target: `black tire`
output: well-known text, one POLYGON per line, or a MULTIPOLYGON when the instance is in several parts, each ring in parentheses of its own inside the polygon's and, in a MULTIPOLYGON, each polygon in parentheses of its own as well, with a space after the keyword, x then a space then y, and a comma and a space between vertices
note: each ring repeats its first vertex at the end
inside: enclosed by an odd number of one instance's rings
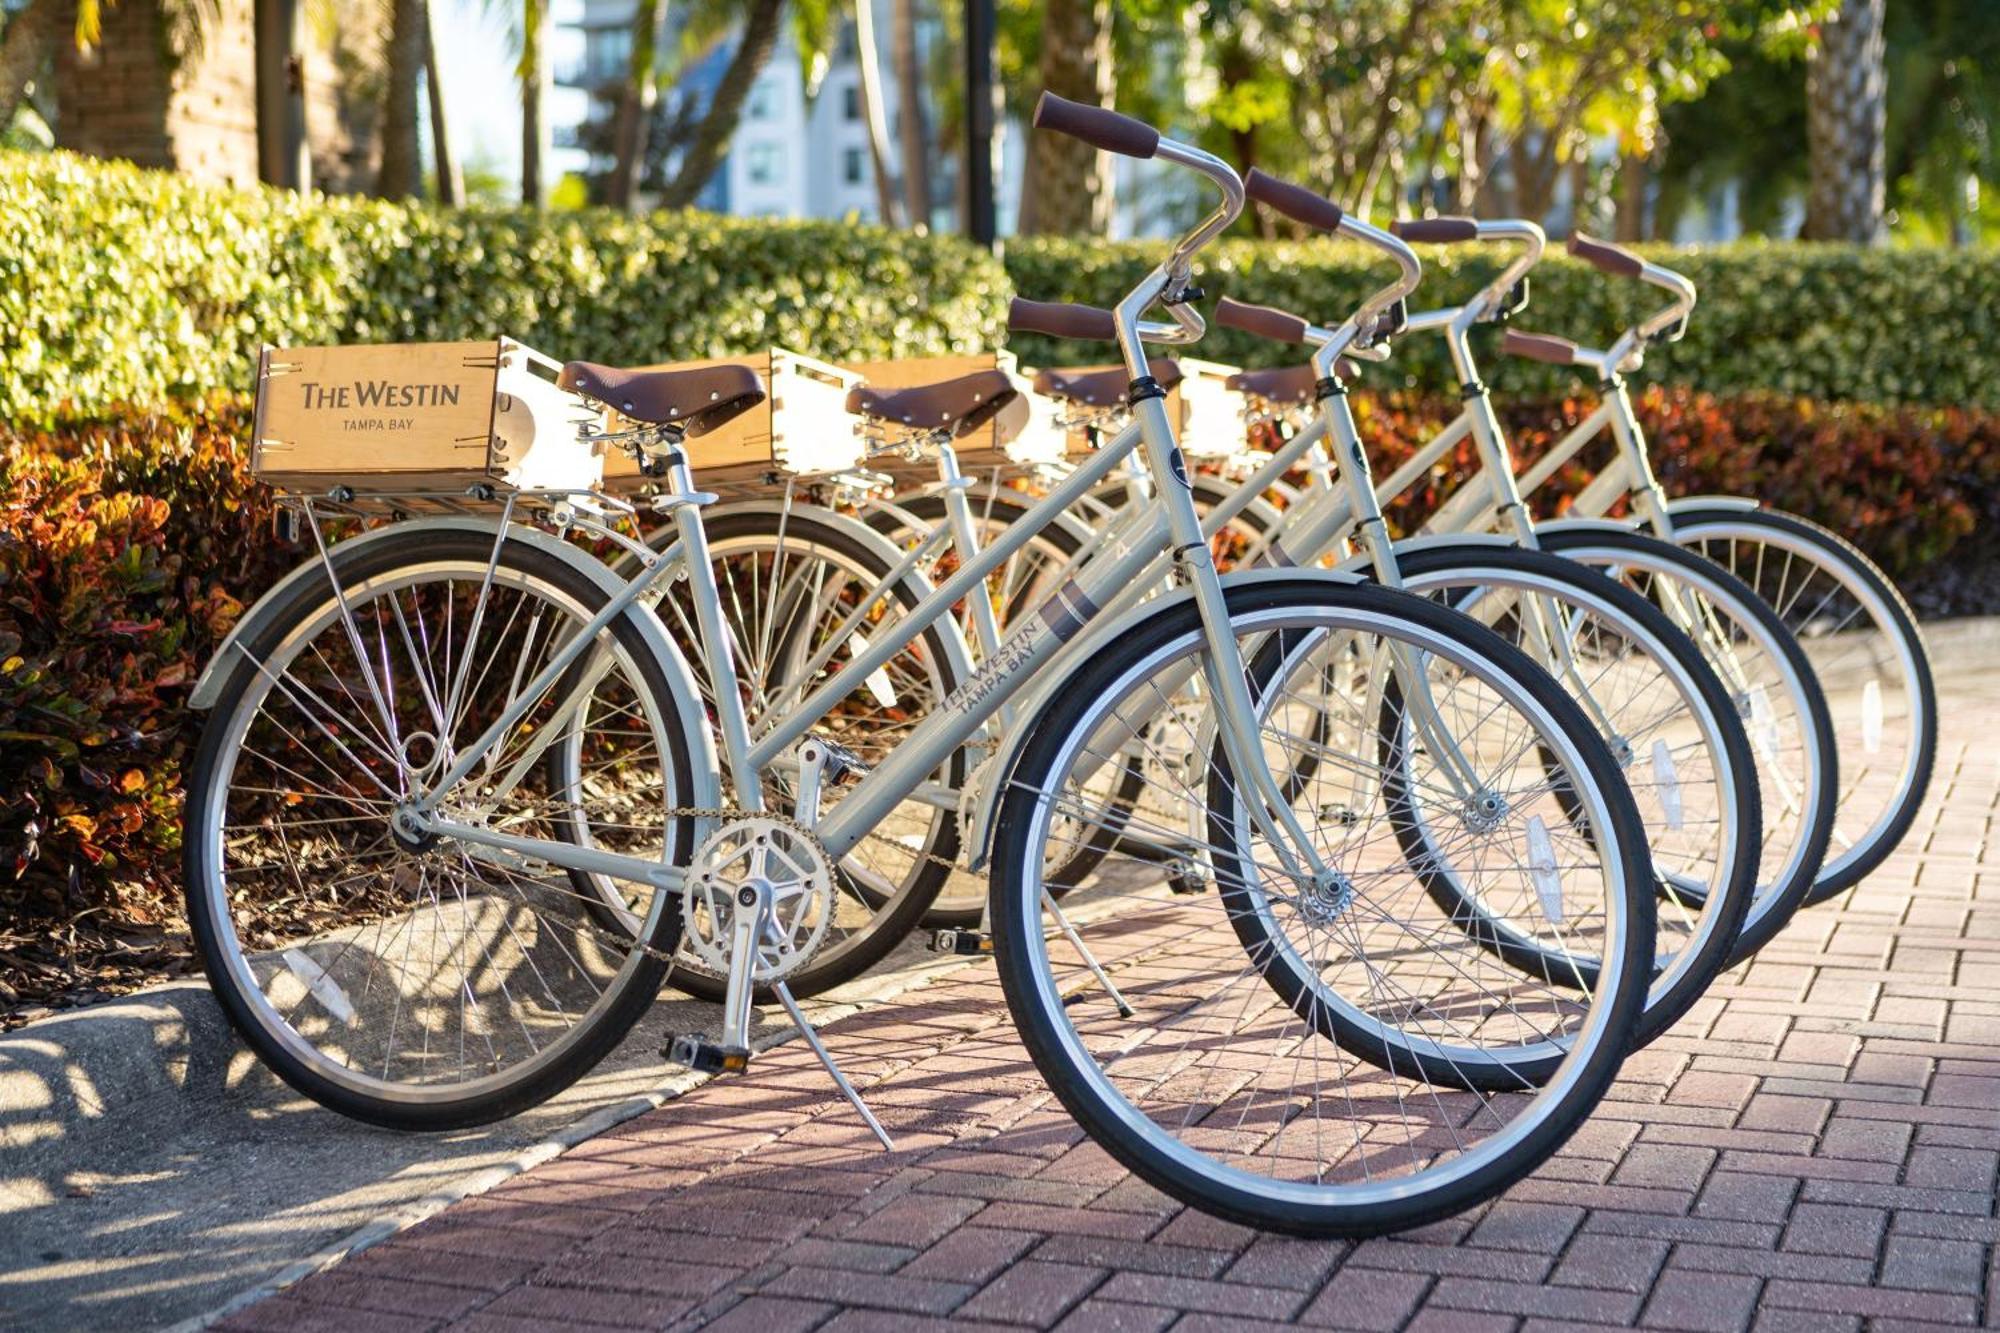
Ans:
MULTIPOLYGON (((406 1104, 369 1096, 320 1074, 294 1055, 260 1017, 255 1004, 242 991, 229 957, 242 953, 234 923, 204 888, 223 867, 209 865, 210 842, 197 822, 218 794, 228 724, 259 673, 250 661, 263 661, 287 636, 333 599, 332 585, 322 565, 277 603, 261 629, 242 642, 250 660, 237 656, 206 722, 190 773, 184 843, 184 871, 190 928, 213 991, 233 1026, 259 1058, 298 1092, 350 1118, 393 1129, 436 1132, 483 1124, 510 1117, 559 1093, 602 1060, 650 1008, 660 988, 669 957, 678 943, 681 925, 678 896, 667 893, 645 949, 633 953, 616 992, 531 1075, 485 1093, 434 1104, 406 1104)), ((398 533, 332 553, 343 588, 412 564, 457 558, 484 564, 495 552, 492 533, 451 529, 398 533)), ((584 608, 601 608, 609 599, 590 578, 548 552, 516 539, 501 546, 501 564, 557 587, 584 608)), ((609 626, 666 719, 677 719, 671 686, 633 618, 621 615, 609 626)), ((669 756, 677 791, 691 792, 693 775, 688 739, 677 726, 669 726, 669 756)), ((683 819, 670 825, 683 857, 692 852, 693 822, 683 819)))
MULTIPOLYGON (((1797 867, 1784 884, 1773 884, 1758 899, 1744 925, 1729 966, 1744 961, 1776 936, 1808 897, 1824 862, 1831 835, 1838 792, 1837 755, 1829 706, 1801 646, 1776 615, 1753 590, 1722 567, 1672 543, 1630 530, 1594 526, 1577 528, 1555 527, 1537 535, 1540 548, 1595 567, 1616 567, 1628 559, 1676 571, 1676 575, 1707 584, 1727 601, 1731 615, 1759 627, 1760 635, 1794 678, 1801 723, 1818 761, 1819 782, 1803 804, 1797 867)), ((1773 795, 1766 787, 1762 796, 1767 805, 1773 795)), ((1763 820, 1768 834, 1772 820, 1763 820)))
MULTIPOLYGON (((1725 541, 1729 528, 1762 528, 1822 552, 1821 563, 1841 566, 1874 597, 1890 631, 1909 654, 1910 684, 1922 713, 1913 742, 1914 762, 1907 787, 1891 815, 1872 831, 1866 846, 1856 846, 1829 859, 1805 899, 1807 906, 1824 902, 1860 882, 1898 848, 1918 814, 1933 775, 1939 734, 1938 705, 1931 664, 1919 627, 1900 591, 1872 560, 1846 539, 1816 523, 1782 511, 1692 505, 1670 512, 1675 542, 1705 556, 1712 536, 1725 541)), ((1856 767, 1844 753, 1840 766, 1846 782, 1856 767)))
MULTIPOLYGON (((1233 618, 1300 604, 1340 607, 1423 628, 1464 646, 1468 656, 1498 667, 1589 755, 1592 775, 1619 830, 1622 895, 1630 924, 1615 994, 1603 996, 1600 1037, 1577 1055, 1560 1091, 1530 1094, 1558 1099, 1511 1126, 1517 1136, 1501 1155, 1421 1191, 1412 1188, 1367 1206, 1322 1199, 1279 1198, 1250 1182, 1232 1186, 1178 1159, 1144 1131, 1154 1122, 1099 1084, 1099 1071, 1085 1054, 1086 1070, 1071 1052, 1064 999, 1047 994, 1036 956, 1043 949, 1041 907, 1034 886, 1043 852, 1033 844, 1038 794, 1086 726, 1092 703, 1117 691, 1124 673, 1197 630, 1198 616, 1186 602, 1162 608, 1079 668, 1071 682, 1034 718, 1001 807, 994 842, 994 918, 998 968, 1021 1038, 1059 1101, 1103 1148, 1149 1183, 1205 1212, 1244 1225, 1309 1237, 1371 1236, 1424 1225, 1489 1200, 1556 1152, 1602 1097, 1626 1052, 1646 988, 1653 908, 1637 815, 1608 750, 1592 736, 1582 714, 1553 681, 1491 631, 1443 607, 1380 587, 1305 579, 1235 586, 1225 593, 1233 618)), ((1389 1056, 1368 1033, 1345 1032, 1345 1042, 1406 1069, 1413 1067, 1405 1053, 1389 1056)), ((1419 1069, 1455 1085, 1448 1069, 1419 1069)))

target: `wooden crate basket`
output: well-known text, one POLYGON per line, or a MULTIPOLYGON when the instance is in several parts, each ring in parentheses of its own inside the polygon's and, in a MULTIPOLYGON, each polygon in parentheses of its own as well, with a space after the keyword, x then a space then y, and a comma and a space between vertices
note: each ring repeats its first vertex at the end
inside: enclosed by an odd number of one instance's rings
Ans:
MULTIPOLYGON (((1246 432, 1241 413, 1243 397, 1225 387, 1227 379, 1239 371, 1237 367, 1185 357, 1175 357, 1184 377, 1167 392, 1166 406, 1169 419, 1174 425, 1185 453, 1195 457, 1220 457, 1232 455, 1244 447, 1246 432)), ((1068 451, 1073 456, 1088 452, 1092 447, 1086 431, 1080 428, 1069 432, 1068 451)), ((1092 371, 1121 369, 1117 363, 1077 368, 1092 371)))
POLYGON ((602 459, 589 436, 603 429, 602 414, 580 398, 556 387, 559 364, 508 337, 476 342, 263 349, 260 355, 251 458, 252 473, 284 493, 321 496, 342 488, 357 497, 434 495, 444 500, 461 499, 481 481, 507 489, 591 489, 602 479, 602 459))
MULTIPOLYGON (((996 368, 1015 376, 1022 393, 986 425, 954 441, 954 450, 965 471, 1013 470, 1062 461, 1067 447, 1063 431, 1056 425, 1056 404, 1032 392, 1013 355, 1005 351, 861 363, 849 366, 871 386, 896 389, 925 386, 996 368)), ((911 461, 877 458, 868 466, 899 475, 909 473, 928 480, 936 477, 935 463, 928 458, 911 461)))
MULTIPOLYGON (((766 401, 706 434, 687 440, 685 448, 697 487, 735 491, 760 488, 786 475, 805 476, 844 472, 859 465, 864 448, 856 430, 858 422, 845 408, 846 395, 862 378, 852 371, 783 348, 756 355, 671 363, 646 369, 682 369, 727 364, 748 366, 765 382, 766 401)), ((635 489, 650 483, 627 452, 613 449, 604 460, 605 485, 614 490, 635 489)), ((613 414, 612 430, 628 426, 613 414)))
POLYGON ((1181 405, 1177 420, 1183 450, 1189 457, 1214 459, 1233 457, 1248 448, 1248 431, 1244 413, 1247 401, 1241 393, 1227 387, 1226 381, 1241 368, 1192 358, 1176 358, 1184 376, 1176 391, 1181 405))

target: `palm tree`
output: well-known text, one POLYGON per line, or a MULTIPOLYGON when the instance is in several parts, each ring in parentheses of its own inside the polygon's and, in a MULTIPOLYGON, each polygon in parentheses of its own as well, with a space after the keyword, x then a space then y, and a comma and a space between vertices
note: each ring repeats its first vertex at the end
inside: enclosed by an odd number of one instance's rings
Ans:
MULTIPOLYGON (((31 0, 28 5, 12 17, 0 39, 0 131, 9 126, 34 81, 52 55, 62 27, 61 8, 57 0, 31 0)), ((79 5, 78 26, 81 30, 83 15, 79 5)))
MULTIPOLYGON (((1103 153, 1065 135, 1038 134, 1031 137, 1020 208, 1019 230, 1024 233, 1102 235, 1110 224, 1115 185, 1103 153)), ((1112 21, 1110 0, 1049 0, 1043 12, 1039 67, 1041 88, 1068 99, 1092 105, 1109 106, 1113 89, 1112 21)))
POLYGON ((738 44, 674 174, 662 191, 661 205, 667 208, 683 208, 691 204, 714 174, 736 129, 747 95, 776 48, 785 0, 747 0, 738 44))
POLYGON ((384 98, 381 128, 382 148, 375 193, 382 198, 406 198, 420 195, 422 187, 419 118, 419 81, 423 77, 426 51, 426 21, 424 0, 390 0, 390 34, 385 53, 384 98))
POLYGON ((892 60, 896 76, 899 113, 899 139, 904 200, 911 226, 929 223, 931 191, 928 167, 928 133, 923 96, 923 71, 915 39, 915 0, 893 0, 891 15, 892 37, 892 60))
POLYGON ((437 47, 435 16, 429 0, 422 0, 424 12, 426 90, 437 181, 438 201, 448 207, 461 206, 467 201, 460 163, 452 147, 437 47))
POLYGON ((1807 70, 1807 131, 1810 180, 1803 236, 1814 239, 1871 243, 1882 238, 1885 204, 1886 85, 1884 27, 1885 0, 1842 0, 1838 13, 1821 27, 1817 47, 1809 54, 1807 70))
POLYGON ((629 212, 635 208, 656 96, 656 58, 658 33, 665 0, 637 0, 632 21, 630 61, 615 113, 613 128, 613 168, 607 184, 607 204, 629 212))
POLYGON ((521 54, 518 69, 522 111, 521 200, 524 205, 539 208, 544 196, 544 165, 550 151, 550 131, 545 115, 546 95, 552 80, 546 54, 549 22, 549 0, 522 0, 521 54))
POLYGON ((872 171, 877 196, 878 220, 886 226, 901 227, 902 219, 889 156, 885 110, 882 98, 881 78, 874 27, 874 0, 853 0, 858 82, 858 99, 868 138, 872 171))

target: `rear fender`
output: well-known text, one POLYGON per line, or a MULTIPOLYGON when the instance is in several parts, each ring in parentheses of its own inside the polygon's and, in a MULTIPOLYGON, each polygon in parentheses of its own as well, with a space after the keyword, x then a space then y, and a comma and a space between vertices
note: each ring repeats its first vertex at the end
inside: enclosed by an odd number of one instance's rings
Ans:
MULTIPOLYGON (((658 658, 673 696, 670 702, 689 741, 699 804, 717 804, 717 763, 713 741, 697 682, 680 650, 659 618, 642 601, 630 607, 645 645, 658 658)), ((317 557, 300 565, 254 603, 229 633, 203 671, 188 702, 192 708, 207 710, 214 706, 235 669, 251 669, 241 651, 243 644, 266 629, 277 615, 282 599, 302 582, 323 573, 317 557)), ((581 549, 539 529, 520 524, 510 525, 508 537, 537 547, 580 572, 608 596, 615 596, 626 585, 610 568, 581 549)), ((497 534, 497 521, 473 516, 443 516, 402 522, 353 537, 329 549, 336 566, 378 540, 415 531, 474 531, 492 540, 497 534)))

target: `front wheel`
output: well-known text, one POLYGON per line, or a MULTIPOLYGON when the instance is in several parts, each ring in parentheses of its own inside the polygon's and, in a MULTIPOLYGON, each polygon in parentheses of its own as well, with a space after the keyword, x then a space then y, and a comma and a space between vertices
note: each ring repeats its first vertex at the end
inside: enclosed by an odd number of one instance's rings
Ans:
POLYGON ((1569 528, 1553 525, 1537 535, 1541 548, 1603 572, 1649 599, 1694 641, 1728 693, 1752 741, 1760 797, 1763 847, 1757 888, 1730 963, 1740 962, 1775 937, 1810 893, 1824 863, 1836 812, 1837 758, 1827 701, 1798 642, 1754 591, 1719 566, 1673 544, 1636 532, 1596 525, 1569 528))
POLYGON ((1291 772, 1310 748, 1331 781, 1288 797, 1328 875, 1301 882, 1262 833, 1229 773, 1153 767, 1124 837, 1177 848, 1198 879, 1118 849, 1061 903, 1063 931, 1044 929, 1047 875, 1089 831, 1099 770, 1128 760, 1136 718, 1190 731, 1178 744, 1209 755, 1216 737, 1209 710, 1169 707, 1204 670, 1205 634, 1190 604, 1163 607, 1090 661, 1034 720, 1002 800, 994 848, 994 925, 1002 984, 1026 1045, 1057 1097, 1103 1147, 1152 1184, 1205 1211, 1253 1226, 1311 1236, 1370 1235, 1421 1225, 1489 1199, 1556 1151, 1602 1095, 1632 1039, 1651 973, 1655 911, 1643 829, 1615 762, 1574 703, 1528 659, 1469 618, 1407 594, 1323 578, 1241 585, 1227 592, 1232 628, 1247 653, 1280 634, 1296 667, 1259 695, 1256 739, 1275 776, 1291 772), (1427 780, 1414 788, 1458 826, 1469 864, 1489 867, 1482 897, 1512 913, 1521 929, 1585 939, 1602 964, 1590 987, 1559 987, 1520 972, 1472 939, 1433 900, 1397 842, 1373 739, 1381 664, 1417 671, 1462 743, 1481 802, 1427 780), (1565 799, 1582 811, 1592 835, 1573 833, 1565 799), (1123 1008, 1104 991, 1096 970, 1122 993, 1123 1008))

